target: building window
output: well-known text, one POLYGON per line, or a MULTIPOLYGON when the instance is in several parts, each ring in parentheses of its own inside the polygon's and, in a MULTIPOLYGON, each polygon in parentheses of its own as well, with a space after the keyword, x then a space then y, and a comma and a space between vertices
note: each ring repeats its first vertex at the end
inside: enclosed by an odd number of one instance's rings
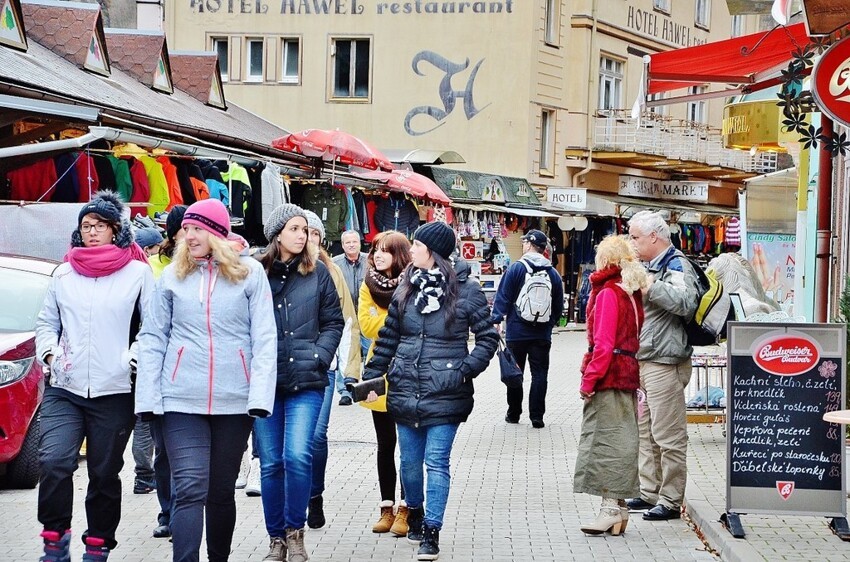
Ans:
POLYGON ((245 80, 249 82, 261 82, 263 79, 264 48, 264 41, 261 39, 249 39, 247 42, 247 72, 245 80))
POLYGON ((617 109, 621 107, 621 99, 624 70, 624 62, 618 60, 603 56, 600 65, 599 100, 598 109, 603 110, 617 109))
POLYGON ((333 98, 353 98, 364 99, 369 97, 370 53, 370 39, 334 39, 332 44, 333 78, 333 98))
POLYGON ((281 57, 281 77, 280 81, 286 83, 299 83, 300 79, 300 39, 296 38, 287 38, 282 40, 281 57))
MULTIPOLYGON (((652 106, 648 108, 649 112, 659 116, 663 116, 667 114, 667 105, 659 105, 657 106, 652 106)), ((663 100, 665 97, 665 92, 650 94, 648 97, 648 101, 652 101, 663 100)))
POLYGON ((731 32, 730 37, 738 37, 744 35, 744 30, 743 26, 744 24, 744 20, 743 15, 733 15, 731 22, 731 32))
MULTIPOLYGON (((707 123, 707 105, 706 100, 695 100, 687 103, 687 120, 697 123, 707 123)), ((688 95, 697 95, 707 93, 708 89, 706 86, 693 86, 688 89, 688 95)))
POLYGON ((554 170, 553 161, 555 134, 555 110, 544 109, 541 113, 540 146, 539 169, 541 173, 551 174, 554 170))
POLYGON ((560 28, 560 0, 546 0, 545 7, 545 33, 544 40, 546 44, 554 46, 559 46, 560 28))
POLYGON ((710 0, 696 0, 695 25, 705 29, 709 29, 710 20, 711 4, 710 0))
POLYGON ((670 0, 653 0, 653 6, 655 10, 663 12, 670 15, 670 0))
POLYGON ((228 79, 229 55, 228 42, 228 38, 213 38, 212 43, 213 51, 217 54, 220 73, 222 82, 226 82, 228 79))

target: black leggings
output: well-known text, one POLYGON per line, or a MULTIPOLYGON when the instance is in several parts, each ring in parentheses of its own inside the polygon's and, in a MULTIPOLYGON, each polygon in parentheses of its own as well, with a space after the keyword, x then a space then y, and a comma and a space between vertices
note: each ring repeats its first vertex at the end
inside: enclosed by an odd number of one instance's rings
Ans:
MULTIPOLYGON (((397 475, 395 460, 395 454, 397 441, 395 421, 389 413, 372 410, 372 416, 377 438, 377 470, 382 501, 391 501, 395 503, 395 494, 397 475)), ((404 500, 405 496, 403 484, 401 486, 401 499, 404 500)))

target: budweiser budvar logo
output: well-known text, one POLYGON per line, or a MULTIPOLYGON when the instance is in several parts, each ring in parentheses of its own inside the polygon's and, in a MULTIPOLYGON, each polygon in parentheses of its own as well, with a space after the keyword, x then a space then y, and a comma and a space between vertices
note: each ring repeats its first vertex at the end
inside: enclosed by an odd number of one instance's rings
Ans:
POLYGON ((792 376, 804 373, 815 367, 819 359, 819 351, 815 343, 804 336, 790 335, 783 335, 768 339, 757 346, 754 356, 754 360, 761 368, 770 373, 782 376, 792 376))

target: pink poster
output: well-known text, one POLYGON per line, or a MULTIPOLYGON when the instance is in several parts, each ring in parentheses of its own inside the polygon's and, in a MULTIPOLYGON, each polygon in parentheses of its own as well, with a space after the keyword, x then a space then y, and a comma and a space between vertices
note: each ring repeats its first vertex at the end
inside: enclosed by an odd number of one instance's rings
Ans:
POLYGON ((767 295, 781 305, 783 310, 788 310, 793 301, 796 235, 790 234, 748 233, 747 240, 749 260, 753 267, 767 295))

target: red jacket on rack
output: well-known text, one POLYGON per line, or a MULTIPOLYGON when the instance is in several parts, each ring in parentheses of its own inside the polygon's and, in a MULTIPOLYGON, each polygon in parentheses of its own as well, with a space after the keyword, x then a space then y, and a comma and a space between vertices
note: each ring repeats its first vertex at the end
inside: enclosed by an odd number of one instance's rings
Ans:
POLYGON ((581 368, 582 378, 580 391, 586 393, 612 389, 616 390, 633 391, 639 387, 639 366, 635 356, 639 348, 639 336, 644 317, 641 294, 629 295, 619 284, 621 280, 621 270, 617 267, 609 267, 590 275, 591 291, 586 311, 587 323, 588 351, 584 356, 581 368))
POLYGON ((35 201, 44 195, 42 201, 51 201, 58 177, 53 159, 48 158, 8 172, 7 177, 10 183, 12 200, 35 201))

